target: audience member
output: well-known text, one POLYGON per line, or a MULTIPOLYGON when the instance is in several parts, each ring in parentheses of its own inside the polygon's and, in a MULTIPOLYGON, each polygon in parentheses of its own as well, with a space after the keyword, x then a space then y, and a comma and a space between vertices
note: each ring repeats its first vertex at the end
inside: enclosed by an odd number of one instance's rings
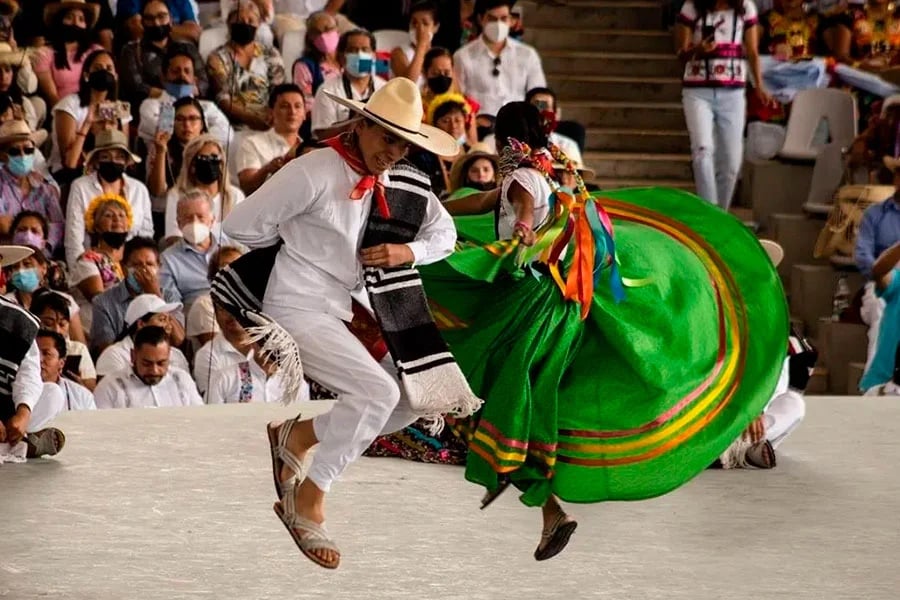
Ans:
POLYGON ((448 190, 452 195, 461 190, 466 190, 462 193, 470 193, 470 191, 486 191, 498 187, 500 181, 499 164, 499 157, 489 149, 485 143, 476 143, 466 154, 455 161, 450 172, 450 186, 448 190))
MULTIPOLYGON (((464 152, 469 150, 469 141, 466 133, 467 129, 467 123, 471 121, 472 116, 468 105, 463 95, 453 94, 445 94, 435 98, 430 104, 424 120, 428 123, 456 138, 459 148, 464 152)), ((439 198, 445 197, 451 188, 450 177, 450 172, 455 157, 440 157, 430 152, 420 149, 413 149, 408 156, 409 161, 429 176, 432 190, 439 198)))
MULTIPOLYGON (((284 65, 291 69, 293 82, 299 87, 303 95, 307 115, 311 115, 313 110, 315 95, 325 80, 340 76, 342 72, 341 64, 338 59, 337 50, 340 38, 336 20, 329 12, 319 11, 310 15, 307 21, 305 44, 303 55, 292 65, 284 65)), ((301 135, 309 140, 312 136, 311 120, 306 120, 301 135)))
POLYGON ((900 103, 894 103, 890 100, 886 100, 882 107, 881 114, 870 119, 867 128, 855 138, 850 148, 848 159, 848 168, 852 170, 862 168, 867 172, 866 181, 874 181, 886 185, 891 185, 893 181, 893 172, 884 165, 883 157, 896 155, 898 151, 897 145, 900 141, 900 103))
MULTIPOLYGON (((199 42, 201 30, 197 16, 193 6, 189 0, 165 0, 169 13, 172 30, 171 34, 174 39, 184 39, 195 44, 199 42)), ((145 24, 142 18, 141 4, 143 0, 118 0, 116 17, 118 21, 124 24, 124 31, 127 35, 127 40, 138 40, 144 37, 145 24)))
MULTIPOLYGON (((281 39, 288 31, 302 31, 308 18, 316 12, 327 12, 336 20, 338 31, 342 33, 357 28, 354 24, 341 12, 346 0, 274 0, 275 16, 274 22, 276 34, 281 39)), ((377 5, 380 13, 383 8, 384 0, 377 5)))
POLYGON ((304 98, 299 87, 293 84, 285 84, 274 87, 270 94, 268 116, 272 126, 269 130, 246 135, 242 141, 237 163, 238 176, 243 193, 251 194, 284 165, 299 155, 299 149, 303 141, 299 131, 306 118, 304 98))
POLYGON ((168 342, 171 346, 170 362, 174 367, 189 371, 189 362, 178 348, 184 340, 184 333, 173 317, 176 313, 181 314, 182 307, 181 303, 167 303, 154 294, 143 294, 134 298, 128 306, 124 320, 125 331, 122 337, 104 350, 98 357, 96 365, 97 375, 102 378, 128 368, 131 363, 131 355, 134 348, 134 338, 139 331, 148 326, 160 327, 166 332, 168 342))
POLYGON ((72 182, 67 209, 65 243, 67 264, 73 269, 77 260, 90 245, 85 226, 85 215, 92 200, 101 195, 116 195, 125 198, 131 208, 133 222, 128 237, 142 236, 153 237, 153 228, 149 192, 144 184, 126 174, 125 170, 135 163, 140 162, 140 158, 130 152, 126 135, 117 129, 101 131, 96 138, 95 148, 86 156, 85 161, 88 173, 72 182))
POLYGON ((155 326, 148 326, 141 329, 135 336, 130 367, 103 378, 95 391, 95 402, 99 409, 120 408, 134 408, 201 405, 202 401, 188 372, 169 365, 171 348, 165 329, 155 326))
POLYGON ((393 76, 405 77, 415 82, 420 86, 424 84, 424 65, 425 57, 432 47, 432 41, 439 28, 440 23, 437 4, 430 0, 422 0, 412 5, 409 16, 409 28, 410 40, 408 44, 393 49, 391 55, 391 72, 393 76))
MULTIPOLYGON (((421 88, 422 93, 423 109, 427 112, 434 98, 446 94, 462 94, 455 79, 453 56, 448 49, 440 47, 434 47, 426 53, 423 65, 425 81, 421 88)), ((473 115, 478 114, 480 106, 475 100, 467 96, 466 100, 473 115)), ((473 139, 477 136, 476 124, 472 121, 470 133, 473 139)))
MULTIPOLYGON (((41 97, 29 97, 37 91, 38 83, 29 59, 25 50, 14 50, 7 42, 0 42, 0 93, 7 94, 11 97, 16 108, 15 118, 26 120, 33 131, 38 131, 46 117, 47 108, 46 103, 41 97)), ((46 131, 42 130, 44 139, 38 141, 39 146, 46 138, 46 131)))
POLYGON ((815 11, 818 18, 818 30, 817 37, 820 41, 822 51, 834 57, 841 62, 848 63, 852 62, 851 55, 853 20, 849 7, 849 3, 845 0, 818 0, 815 4, 815 11))
POLYGON ((285 82, 284 66, 280 53, 273 48, 267 48, 255 41, 255 34, 260 22, 260 14, 257 5, 248 0, 240 0, 238 7, 229 13, 227 21, 229 28, 229 41, 209 55, 207 62, 211 92, 219 105, 235 126, 245 126, 262 131, 269 126, 262 115, 267 105, 270 88, 285 82))
POLYGON ((252 345, 248 343, 246 331, 234 317, 226 310, 220 306, 214 306, 214 316, 219 329, 211 341, 202 346, 195 356, 193 374, 201 394, 205 395, 211 384, 211 377, 222 370, 248 360, 252 345))
POLYGON ((54 178, 61 184, 68 184, 81 175, 84 155, 96 146, 96 137, 100 132, 112 129, 122 129, 128 137, 128 124, 132 119, 130 111, 117 100, 117 76, 113 56, 105 50, 99 50, 90 54, 85 60, 79 90, 62 98, 53 108, 52 145, 50 165, 54 178))
MULTIPOLYGON (((277 402, 283 399, 282 381, 274 364, 265 360, 258 351, 253 350, 248 357, 240 362, 213 371, 205 397, 207 404, 263 402, 277 402)), ((308 385, 304 385, 298 399, 309 399, 308 385)))
POLYGON ((859 68, 875 72, 883 70, 896 64, 900 47, 900 10, 889 0, 867 0, 864 5, 854 8, 850 12, 852 22, 851 33, 851 55, 854 60, 859 62, 859 68))
POLYGON ((66 0, 47 4, 44 13, 44 25, 49 28, 51 45, 40 48, 32 60, 40 91, 50 106, 54 106, 63 98, 78 91, 85 59, 89 52, 103 48, 91 41, 91 31, 97 22, 100 8, 98 4, 87 3, 83 0, 66 0))
POLYGON ((177 205, 180 198, 191 190, 199 190, 205 192, 211 200, 213 214, 220 223, 231 211, 234 206, 244 200, 244 195, 239 188, 232 185, 230 176, 225 164, 225 150, 214 137, 206 134, 192 140, 184 149, 182 165, 175 186, 170 189, 166 195, 165 238, 171 242, 175 238, 181 237, 182 233, 178 225, 177 205))
MULTIPOLYGON (((859 385, 860 390, 867 391, 880 388, 880 395, 884 395, 884 384, 891 382, 895 384, 900 383, 892 380, 897 378, 897 358, 900 347, 900 280, 898 266, 900 262, 900 239, 878 255, 871 268, 871 277, 874 281, 874 293, 881 306, 881 316, 879 320, 876 347, 868 363, 859 385)), ((884 202, 894 204, 894 199, 884 202)))
POLYGON ((148 187, 153 199, 152 204, 156 232, 165 232, 166 192, 174 186, 182 167, 185 148, 193 140, 208 132, 203 106, 197 99, 188 97, 176 101, 173 107, 175 112, 173 133, 170 137, 166 132, 158 132, 148 149, 148 159, 149 165, 147 171, 148 187))
POLYGON ((481 112, 494 115, 506 103, 524 100, 527 90, 546 86, 546 80, 538 53, 530 46, 509 38, 512 0, 478 0, 475 5, 475 14, 483 32, 479 38, 463 46, 454 56, 457 82, 463 92, 473 97, 481 106, 481 112))
POLYGON ((50 254, 48 237, 49 227, 49 223, 44 215, 34 211, 24 210, 17 213, 12 220, 8 232, 11 236, 14 244, 22 246, 29 246, 42 250, 45 255, 50 254))
MULTIPOLYGON (((561 188, 563 192, 574 193, 578 189, 576 175, 564 163, 554 162, 552 166, 561 188)), ((591 169, 585 167, 581 162, 570 159, 574 169, 586 185, 590 183, 595 177, 595 172, 591 169)))
POLYGON ((36 150, 33 134, 25 121, 13 120, 0 124, 0 159, 3 165, 0 169, 0 235, 5 237, 9 234, 13 218, 23 210, 33 211, 42 215, 48 222, 48 235, 49 249, 53 252, 62 246, 65 223, 60 204, 59 190, 46 177, 35 170, 34 161, 36 150))
MULTIPOLYGON (((561 111, 558 105, 557 97, 554 91, 546 87, 530 89, 526 95, 525 101, 535 105, 542 114, 552 125, 551 129, 555 129, 555 125, 560 121, 561 111)), ((551 131, 549 135, 549 141, 559 147, 569 159, 578 164, 582 164, 582 155, 578 144, 572 139, 555 131, 551 131)))
MULTIPOLYGON (((52 36, 48 37, 48 32, 45 17, 46 11, 49 5, 62 4, 56 0, 29 0, 21 2, 22 9, 13 24, 15 32, 15 40, 19 47, 42 47, 52 40, 52 36)), ((88 39, 99 44, 108 50, 113 48, 113 31, 115 24, 113 13, 114 2, 110 0, 87 0, 88 4, 97 6, 99 12, 95 25, 89 28, 88 39)), ((11 4, 16 0, 5 0, 5 4, 11 4)))
MULTIPOLYGON (((167 303, 180 303, 181 299, 177 289, 171 286, 163 286, 159 279, 159 253, 157 245, 152 239, 139 237, 128 241, 125 246, 123 261, 126 272, 126 278, 92 300, 93 314, 90 341, 93 352, 98 354, 122 335, 125 329, 125 316, 127 309, 133 298, 142 294, 153 294, 161 298, 167 303)), ((184 321, 184 314, 176 313, 174 320, 180 328, 184 321)))
POLYGON ((176 51, 189 56, 192 62, 192 71, 198 74, 194 84, 197 89, 196 95, 201 97, 206 95, 208 85, 202 59, 194 42, 180 43, 173 40, 171 16, 165 0, 149 0, 144 3, 141 13, 143 28, 143 39, 128 42, 122 50, 118 64, 122 74, 120 85, 120 91, 123 98, 131 102, 133 108, 138 108, 146 98, 159 98, 165 93, 164 84, 165 68, 164 64, 167 54, 176 51))
POLYGON ((65 343, 63 358, 70 357, 70 366, 63 374, 70 379, 92 391, 96 387, 97 375, 94 364, 87 347, 83 342, 74 340, 69 337, 70 325, 70 306, 64 297, 58 293, 47 293, 36 296, 33 301, 30 310, 39 320, 42 328, 62 336, 65 343))
POLYGON ((816 12, 806 12, 803 0, 779 0, 772 10, 763 15, 760 21, 762 26, 760 46, 760 53, 771 55, 780 60, 802 59, 819 54, 819 46, 817 38, 819 31, 819 17, 816 12))
POLYGON ((369 31, 356 29, 345 33, 340 38, 338 48, 338 57, 343 70, 342 76, 326 80, 321 86, 316 94, 312 116, 312 133, 317 139, 322 140, 335 136, 347 129, 345 122, 351 117, 350 109, 330 98, 329 93, 343 98, 366 102, 372 93, 383 86, 387 82, 375 74, 375 56, 376 44, 374 36, 369 31))
MULTIPOLYGON (((195 300, 187 315, 186 334, 192 348, 196 351, 212 339, 220 331, 216 318, 212 300, 210 294, 206 293, 195 300)), ((219 271, 242 255, 242 249, 236 246, 220 246, 211 256, 206 279, 211 283, 219 271)))
POLYGON ((95 410, 96 406, 91 390, 75 381, 63 376, 68 358, 66 339, 59 332, 43 329, 38 332, 36 340, 40 355, 41 378, 47 388, 47 384, 58 386, 63 396, 63 410, 67 411, 76 410, 95 410))

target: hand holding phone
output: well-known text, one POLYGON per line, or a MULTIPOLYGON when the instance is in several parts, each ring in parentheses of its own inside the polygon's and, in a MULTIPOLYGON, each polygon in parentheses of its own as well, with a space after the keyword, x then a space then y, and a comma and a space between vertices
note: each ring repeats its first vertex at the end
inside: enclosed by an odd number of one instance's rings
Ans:
POLYGON ((112 101, 103 101, 98 104, 97 113, 97 121, 113 121, 117 119, 117 103, 112 101))
POLYGON ((76 375, 76 376, 80 374, 81 355, 70 355, 66 357, 63 370, 64 373, 70 373, 76 375))
POLYGON ((169 102, 163 102, 160 107, 160 111, 157 129, 157 134, 162 133, 172 134, 174 129, 175 112, 174 105, 169 102))

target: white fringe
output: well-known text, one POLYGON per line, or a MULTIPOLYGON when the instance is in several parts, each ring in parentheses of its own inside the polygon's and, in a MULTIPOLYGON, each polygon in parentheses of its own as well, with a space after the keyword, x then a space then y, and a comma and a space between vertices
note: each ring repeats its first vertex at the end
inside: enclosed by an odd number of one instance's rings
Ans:
POLYGON ((441 432, 444 425, 443 414, 450 414, 460 417, 469 417, 481 408, 483 401, 473 393, 467 381, 456 363, 448 363, 414 374, 402 374, 401 379, 406 391, 412 410, 428 422, 427 428, 434 436, 441 432))
POLYGON ((300 398, 304 381, 302 365, 298 348, 293 337, 274 320, 263 313, 257 314, 248 312, 246 316, 260 325, 246 328, 250 344, 264 340, 260 349, 261 355, 265 360, 273 362, 278 368, 281 377, 283 395, 281 404, 288 405, 300 398))

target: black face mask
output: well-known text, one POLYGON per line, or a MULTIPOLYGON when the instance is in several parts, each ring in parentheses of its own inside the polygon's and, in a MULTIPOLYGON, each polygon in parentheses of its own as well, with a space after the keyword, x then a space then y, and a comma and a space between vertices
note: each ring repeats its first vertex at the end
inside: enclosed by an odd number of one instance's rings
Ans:
POLYGON ((480 191, 486 191, 491 190, 497 187, 496 183, 492 181, 484 182, 473 182, 469 181, 466 186, 480 191))
POLYGON ((101 161, 96 168, 100 179, 107 183, 113 183, 122 178, 125 168, 124 164, 111 161, 101 161))
POLYGON ((171 24, 162 25, 144 26, 144 34, 145 38, 152 42, 158 42, 164 40, 170 35, 172 27, 171 24))
POLYGON ((256 35, 257 27, 244 23, 235 23, 230 25, 230 39, 237 44, 242 46, 248 44, 254 40, 256 35))
POLYGON ((88 83, 92 90, 100 92, 104 91, 109 92, 115 90, 116 78, 112 73, 106 70, 98 70, 89 74, 88 83))
POLYGON ((68 24, 61 25, 59 32, 62 41, 67 43, 72 42, 80 42, 86 37, 87 30, 84 28, 68 24))
POLYGON ((453 81, 452 77, 444 75, 439 75, 437 76, 427 78, 427 86, 436 94, 445 94, 450 88, 453 81))
POLYGON ((197 158, 194 162, 194 174, 197 181, 205 185, 209 185, 218 181, 221 176, 221 160, 217 158, 213 160, 205 158, 197 158))
POLYGON ((117 249, 122 247, 126 240, 127 232, 102 232, 101 237, 102 241, 111 247, 117 249))

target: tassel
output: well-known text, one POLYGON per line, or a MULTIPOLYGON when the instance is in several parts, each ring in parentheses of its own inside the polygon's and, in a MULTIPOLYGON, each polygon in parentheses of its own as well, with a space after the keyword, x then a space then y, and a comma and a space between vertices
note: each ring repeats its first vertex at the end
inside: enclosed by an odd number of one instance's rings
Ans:
POLYGON ((282 403, 288 405, 298 399, 304 382, 302 365, 299 350, 292 336, 270 317, 262 313, 245 311, 245 316, 259 325, 246 328, 249 343, 261 343, 260 353, 264 360, 273 362, 277 367, 281 375, 283 396, 282 403))

